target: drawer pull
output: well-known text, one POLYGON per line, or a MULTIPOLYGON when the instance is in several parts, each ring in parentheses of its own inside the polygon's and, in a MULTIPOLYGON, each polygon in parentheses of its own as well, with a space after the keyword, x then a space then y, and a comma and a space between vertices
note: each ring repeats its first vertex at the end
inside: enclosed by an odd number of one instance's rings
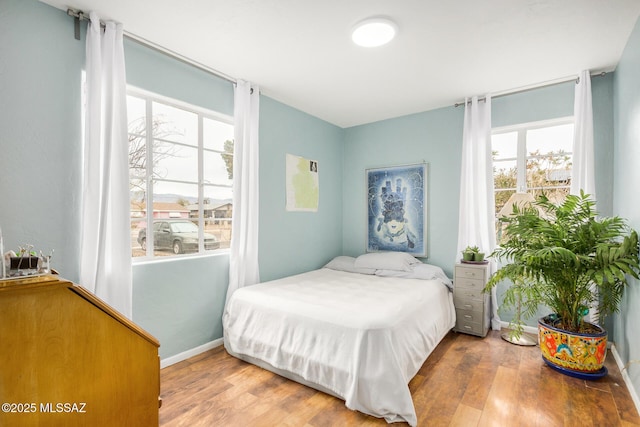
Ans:
POLYGON ((474 307, 470 304, 465 304, 464 307, 467 308, 472 308, 474 307))
POLYGON ((472 316, 470 315, 465 315, 463 316, 467 319, 472 319, 472 316))
POLYGON ((471 326, 465 325, 464 324, 464 328, 467 329, 471 330, 473 328, 471 326))

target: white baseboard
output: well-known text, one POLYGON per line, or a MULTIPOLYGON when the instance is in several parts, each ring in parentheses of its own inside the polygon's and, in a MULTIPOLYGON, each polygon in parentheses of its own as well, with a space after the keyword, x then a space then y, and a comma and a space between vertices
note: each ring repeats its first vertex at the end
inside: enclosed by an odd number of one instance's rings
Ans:
POLYGON ((611 347, 611 352, 622 375, 622 377, 625 383, 633 401, 638 412, 640 413, 640 399, 638 393, 635 389, 630 377, 629 376, 626 369, 624 369, 625 364, 623 362, 614 344, 611 347))
POLYGON ((204 352, 223 345, 223 338, 220 338, 213 341, 209 342, 197 347, 167 358, 160 360, 160 369, 164 368, 192 357, 204 352))

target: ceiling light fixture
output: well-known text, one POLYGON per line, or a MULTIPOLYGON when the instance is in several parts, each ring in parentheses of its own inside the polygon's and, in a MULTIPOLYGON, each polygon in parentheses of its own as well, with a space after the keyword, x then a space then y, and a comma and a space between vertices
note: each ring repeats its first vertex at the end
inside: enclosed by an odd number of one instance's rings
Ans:
POLYGON ((352 39, 355 44, 364 47, 374 47, 381 46, 390 42, 396 35, 398 28, 394 22, 386 18, 371 18, 359 22, 354 28, 352 32, 352 39))

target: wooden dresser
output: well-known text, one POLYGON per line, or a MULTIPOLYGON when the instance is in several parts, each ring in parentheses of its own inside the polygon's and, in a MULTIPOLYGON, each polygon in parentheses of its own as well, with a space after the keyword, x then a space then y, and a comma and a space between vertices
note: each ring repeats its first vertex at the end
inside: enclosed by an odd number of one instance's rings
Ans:
POLYGON ((53 275, 18 279, 0 280, 0 405, 0 426, 158 426, 160 379, 158 350, 159 341, 82 287, 53 275))
POLYGON ((454 303, 456 311, 456 322, 455 331, 476 335, 484 337, 487 333, 490 325, 490 295, 483 293, 484 286, 489 279, 489 266, 485 264, 457 264, 455 267, 454 282, 454 303))

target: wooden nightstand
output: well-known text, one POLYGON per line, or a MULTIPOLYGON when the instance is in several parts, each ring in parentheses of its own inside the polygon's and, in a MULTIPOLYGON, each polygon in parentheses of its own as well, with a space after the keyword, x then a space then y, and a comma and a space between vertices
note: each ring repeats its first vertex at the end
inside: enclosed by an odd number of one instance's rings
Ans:
POLYGON ((456 311, 456 320, 455 331, 485 337, 488 331, 490 323, 490 295, 482 292, 485 285, 489 278, 489 264, 456 264, 454 278, 454 303, 456 311))

